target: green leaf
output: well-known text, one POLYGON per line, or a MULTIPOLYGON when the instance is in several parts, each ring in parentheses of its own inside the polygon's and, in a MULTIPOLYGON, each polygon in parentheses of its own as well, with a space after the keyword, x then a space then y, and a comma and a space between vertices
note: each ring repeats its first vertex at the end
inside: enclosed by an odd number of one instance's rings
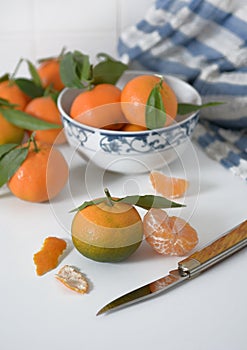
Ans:
POLYGON ((102 83, 115 84, 119 79, 123 73, 128 67, 128 66, 119 61, 115 60, 108 55, 103 53, 97 55, 100 57, 104 59, 104 60, 100 62, 96 65, 93 68, 93 84, 98 84, 102 83))
POLYGON ((61 79, 63 83, 66 87, 77 88, 84 88, 84 86, 81 81, 79 76, 78 75, 76 62, 74 60, 73 55, 70 51, 63 56, 63 57, 60 63, 60 71, 61 79))
POLYGON ((40 130, 57 129, 61 128, 61 125, 57 124, 50 123, 34 117, 24 112, 18 110, 12 109, 0 109, 1 112, 4 118, 11 123, 21 128, 28 130, 40 130))
POLYGON ((19 105, 11 103, 7 100, 2 98, 0 98, 0 108, 3 107, 10 108, 14 108, 18 106, 19 105))
POLYGON ((0 159, 11 150, 18 146, 18 144, 14 144, 8 143, 10 144, 6 144, 0 145, 0 159))
POLYGON ((5 81, 9 80, 9 74, 7 73, 5 74, 4 75, 0 77, 0 83, 5 81))
POLYGON ((0 187, 4 185, 11 178, 21 165, 26 158, 28 153, 28 147, 22 147, 20 148, 16 148, 10 151, 4 156, 1 158, 0 163, 0 187))
POLYGON ((205 104, 199 105, 184 103, 178 103, 178 114, 182 115, 194 112, 204 108, 216 106, 224 104, 226 102, 210 102, 205 104))
POLYGON ((75 51, 73 54, 73 58, 76 64, 76 69, 77 75, 81 81, 89 82, 91 79, 91 74, 92 74, 91 70, 91 66, 89 58, 89 56, 81 53, 79 51, 75 51))
POLYGON ((83 204, 76 208, 71 210, 70 212, 80 211, 81 210, 87 207, 92 205, 96 205, 100 203, 101 203, 107 199, 104 197, 96 199, 95 199, 91 201, 85 201, 83 204))
POLYGON ((28 65, 29 71, 31 75, 33 82, 38 86, 42 87, 42 83, 38 73, 35 67, 31 61, 27 60, 26 61, 28 65))
MULTIPOLYGON (((120 202, 128 204, 137 206, 142 208, 148 210, 152 208, 168 208, 183 207, 184 205, 171 201, 165 197, 152 195, 145 195, 141 196, 137 195, 131 195, 133 196, 128 196, 121 198, 115 199, 111 197, 111 201, 114 202, 120 202)), ((104 201, 107 201, 106 197, 102 197, 91 201, 85 201, 83 204, 76 208, 70 211, 71 212, 79 211, 89 206, 98 204, 104 201)))
POLYGON ((165 197, 152 195, 145 195, 141 196, 137 195, 131 195, 133 196, 128 196, 123 198, 117 199, 111 199, 115 202, 121 202, 141 207, 141 208, 149 210, 149 209, 154 208, 168 208, 183 207, 184 205, 171 201, 165 197))
POLYGON ((38 85, 33 81, 25 78, 19 78, 15 79, 15 82, 18 86, 24 93, 32 98, 35 98, 43 96, 44 92, 44 88, 42 86, 38 85))
POLYGON ((150 94, 147 101, 146 108, 145 112, 146 126, 149 129, 153 129, 160 128, 164 127, 166 120, 166 114, 164 105, 161 93, 162 85, 162 80, 163 82, 162 78, 161 81, 156 85, 155 85, 150 94))
POLYGON ((58 56, 50 56, 43 58, 38 59, 37 61, 39 64, 43 63, 47 61, 54 60, 61 60, 65 53, 66 49, 66 47, 63 47, 61 51, 58 56))

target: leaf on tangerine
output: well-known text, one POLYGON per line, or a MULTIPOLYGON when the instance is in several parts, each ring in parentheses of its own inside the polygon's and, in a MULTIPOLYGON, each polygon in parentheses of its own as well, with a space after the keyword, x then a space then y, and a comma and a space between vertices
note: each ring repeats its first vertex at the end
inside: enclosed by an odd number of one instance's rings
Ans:
POLYGON ((182 115, 194 112, 204 108, 206 108, 221 105, 226 103, 224 102, 208 102, 210 103, 201 104, 203 105, 198 105, 186 103, 178 103, 178 114, 182 115))
POLYGON ((35 98, 43 96, 44 92, 44 88, 42 86, 38 85, 33 81, 29 79, 23 78, 16 78, 15 81, 16 85, 27 95, 32 98, 35 98))
POLYGON ((11 150, 3 156, 0 160, 0 187, 7 183, 10 178, 11 178, 21 165, 23 163, 27 156, 29 147, 22 147, 20 148, 15 148, 11 150))
POLYGON ((81 205, 78 207, 74 209, 70 210, 70 213, 77 211, 83 210, 84 209, 89 206, 96 205, 100 203, 101 203, 107 199, 104 197, 101 198, 95 199, 91 201, 86 201, 81 205))
POLYGON ((161 93, 163 79, 161 79, 159 83, 155 85, 151 91, 147 101, 146 107, 145 114, 146 127, 151 130, 154 129, 161 128, 165 125, 166 119, 166 112, 161 93))
POLYGON ((18 127, 29 130, 42 130, 57 129, 61 128, 61 125, 48 122, 42 120, 34 117, 29 114, 26 113, 19 110, 11 109, 1 109, 1 112, 4 118, 12 124, 18 127))
POLYGON ((10 151, 18 146, 18 144, 8 143, 10 144, 6 144, 0 145, 0 159, 6 154, 10 151))
POLYGON ((166 198, 161 196, 149 195, 145 195, 141 196, 137 195, 133 195, 131 196, 127 196, 122 198, 116 199, 111 199, 116 202, 121 202, 141 207, 142 208, 148 210, 152 208, 167 208, 184 207, 184 205, 170 200, 166 198))

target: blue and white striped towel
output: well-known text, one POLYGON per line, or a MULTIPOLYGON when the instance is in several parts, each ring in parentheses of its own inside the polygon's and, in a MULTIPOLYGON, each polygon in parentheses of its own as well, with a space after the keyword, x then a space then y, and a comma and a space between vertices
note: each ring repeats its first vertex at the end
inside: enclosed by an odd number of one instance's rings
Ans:
POLYGON ((236 6, 235 0, 156 0, 149 9, 144 19, 123 31, 119 39, 118 50, 120 58, 131 67, 152 70, 164 74, 171 74, 189 82, 198 90, 202 97, 203 103, 211 101, 222 101, 226 103, 218 107, 211 107, 201 111, 201 121, 195 132, 195 138, 210 156, 242 178, 247 181, 247 6, 236 6))

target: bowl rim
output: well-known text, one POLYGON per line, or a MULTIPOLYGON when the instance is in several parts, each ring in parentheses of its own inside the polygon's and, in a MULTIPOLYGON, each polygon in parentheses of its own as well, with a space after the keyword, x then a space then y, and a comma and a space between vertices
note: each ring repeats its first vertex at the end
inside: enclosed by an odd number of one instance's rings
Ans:
MULTIPOLYGON (((143 135, 155 133, 160 133, 165 131, 169 131, 186 123, 197 116, 199 112, 199 109, 191 114, 190 114, 183 120, 178 122, 174 119, 175 122, 168 126, 162 127, 164 128, 149 129, 141 131, 127 131, 102 129, 90 126, 79 122, 74 119, 68 115, 62 107, 62 103, 61 102, 63 97, 67 91, 73 90, 79 90, 81 89, 65 87, 60 93, 57 100, 57 105, 62 118, 68 119, 67 120, 76 126, 92 132, 94 133, 97 132, 103 135, 111 135, 130 136, 143 135)), ((123 74, 140 74, 162 76, 166 79, 167 78, 176 82, 182 83, 193 91, 197 97, 198 100, 202 103, 201 97, 197 90, 191 85, 187 82, 177 77, 170 75, 166 75, 160 74, 156 72, 145 71, 131 70, 126 70, 123 74)))

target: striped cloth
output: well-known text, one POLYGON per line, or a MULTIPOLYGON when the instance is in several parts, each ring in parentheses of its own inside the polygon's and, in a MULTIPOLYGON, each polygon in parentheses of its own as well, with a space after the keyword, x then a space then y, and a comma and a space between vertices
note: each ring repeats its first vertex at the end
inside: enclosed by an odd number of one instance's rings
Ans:
POLYGON ((223 105, 202 110, 200 122, 195 132, 195 138, 208 155, 219 162, 235 174, 247 181, 247 5, 236 6, 236 1, 230 0, 156 0, 151 6, 142 21, 124 30, 120 36, 118 44, 118 52, 121 60, 129 64, 131 68, 147 69, 164 74, 171 74, 189 82, 198 90, 204 103, 211 101, 224 101, 223 105))

